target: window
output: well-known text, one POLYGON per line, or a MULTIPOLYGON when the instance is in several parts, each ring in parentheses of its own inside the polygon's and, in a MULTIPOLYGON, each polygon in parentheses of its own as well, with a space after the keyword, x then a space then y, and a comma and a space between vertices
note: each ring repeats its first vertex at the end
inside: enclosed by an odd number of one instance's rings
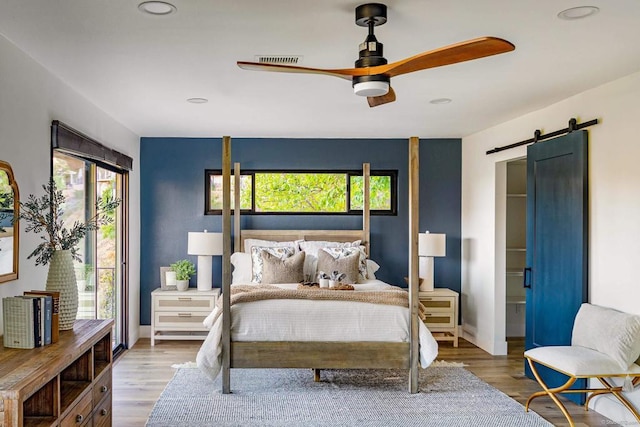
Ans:
MULTIPOLYGON (((255 214, 360 214, 363 207, 363 179, 361 171, 259 171, 248 170, 241 173, 240 182, 240 203, 241 212, 255 214)), ((370 208, 372 214, 387 215, 395 215, 397 211, 396 196, 397 171, 377 170, 370 173, 370 208)), ((220 214, 222 209, 222 176, 220 170, 205 170, 205 214, 220 214)), ((234 209, 234 179, 232 174, 231 181, 231 209, 234 209)))

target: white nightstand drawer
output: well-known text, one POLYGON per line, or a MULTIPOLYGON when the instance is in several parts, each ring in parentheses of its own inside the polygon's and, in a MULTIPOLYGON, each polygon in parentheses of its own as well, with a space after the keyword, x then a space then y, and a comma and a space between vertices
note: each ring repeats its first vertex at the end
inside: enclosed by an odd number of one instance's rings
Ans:
POLYGON ((194 292, 188 292, 181 295, 157 295, 154 299, 154 307, 156 311, 175 311, 179 310, 190 311, 203 311, 209 313, 214 309, 215 299, 208 295, 198 295, 194 292))
POLYGON ((201 312, 203 313, 181 312, 155 312, 154 323, 156 329, 177 328, 192 330, 207 330, 202 323, 209 313, 201 312))
POLYGON ((431 312, 451 312, 454 310, 455 302, 455 297, 421 297, 420 302, 431 312))
POLYGON ((451 328, 455 327, 454 320, 452 314, 446 313, 441 313, 427 312, 425 314, 425 318, 424 322, 428 328, 451 328))

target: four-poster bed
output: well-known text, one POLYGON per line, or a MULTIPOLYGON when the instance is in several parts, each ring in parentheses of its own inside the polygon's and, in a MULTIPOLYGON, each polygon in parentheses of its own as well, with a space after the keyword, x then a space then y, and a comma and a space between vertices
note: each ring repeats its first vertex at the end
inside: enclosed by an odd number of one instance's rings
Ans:
MULTIPOLYGON (((253 335, 241 335, 240 328, 256 332, 257 326, 246 327, 246 318, 255 315, 256 302, 238 303, 239 292, 263 292, 264 286, 232 286, 230 183, 230 138, 224 137, 223 142, 223 230, 224 237, 222 306, 210 320, 211 331, 198 355, 198 365, 212 377, 222 370, 222 393, 230 393, 230 368, 314 368, 318 381, 320 369, 381 369, 400 368, 409 370, 409 392, 417 393, 418 362, 425 367, 432 362, 437 354, 437 344, 419 318, 417 243, 417 170, 417 138, 411 138, 409 147, 410 185, 410 234, 409 293, 393 286, 374 280, 355 285, 356 291, 314 290, 294 291, 290 284, 276 285, 287 290, 279 294, 305 294, 302 300, 277 299, 272 301, 260 301, 261 308, 275 302, 279 307, 268 315, 256 315, 267 332, 257 332, 253 335), (300 310, 306 317, 292 325, 301 330, 292 334, 293 340, 269 337, 268 328, 279 325, 278 311, 284 312, 293 320, 295 310, 300 310), (326 301, 345 292, 358 297, 375 299, 377 304, 346 301, 326 301), (403 308, 379 300, 403 294, 405 301, 403 308), (344 318, 348 327, 356 323, 365 323, 357 328, 341 328, 339 323, 344 318), (332 323, 322 318, 323 313, 329 313, 339 321, 332 323), (309 319, 315 319, 316 327, 309 325, 309 319), (362 318, 370 318, 370 322, 358 322, 362 318), (314 300, 322 293, 322 301, 314 300)), ((239 192, 236 192, 234 219, 235 250, 242 253, 248 251, 244 244, 249 240, 263 242, 304 242, 335 245, 356 243, 368 255, 370 238, 369 221, 369 164, 363 164, 364 190, 363 226, 361 230, 240 230, 239 192)), ((235 188, 239 188, 239 175, 240 165, 235 163, 235 188)))

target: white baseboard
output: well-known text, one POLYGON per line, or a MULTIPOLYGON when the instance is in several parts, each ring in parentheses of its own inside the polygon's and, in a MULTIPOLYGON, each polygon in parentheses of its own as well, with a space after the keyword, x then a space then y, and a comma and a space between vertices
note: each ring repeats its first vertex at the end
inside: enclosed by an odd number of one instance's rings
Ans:
POLYGON ((149 325, 140 325, 139 330, 139 337, 142 338, 150 338, 151 334, 151 326, 149 325))

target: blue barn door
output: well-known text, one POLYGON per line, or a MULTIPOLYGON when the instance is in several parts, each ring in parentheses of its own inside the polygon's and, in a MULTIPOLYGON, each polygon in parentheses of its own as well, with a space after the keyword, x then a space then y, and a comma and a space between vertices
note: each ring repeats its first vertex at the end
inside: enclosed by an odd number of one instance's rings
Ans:
MULTIPOLYGON (((573 132, 555 139, 530 145, 527 151, 527 267, 524 273, 526 292, 526 328, 525 349, 553 345, 570 345, 574 318, 582 302, 587 302, 588 291, 588 134, 585 130, 573 132)), ((542 367, 539 372, 549 386, 558 386, 566 382, 567 377, 542 367)), ((584 402, 584 394, 571 394, 566 396, 579 403, 584 402)), ((578 380, 573 388, 585 388, 585 380, 578 380)), ((533 377, 525 363, 526 376, 533 377)))

